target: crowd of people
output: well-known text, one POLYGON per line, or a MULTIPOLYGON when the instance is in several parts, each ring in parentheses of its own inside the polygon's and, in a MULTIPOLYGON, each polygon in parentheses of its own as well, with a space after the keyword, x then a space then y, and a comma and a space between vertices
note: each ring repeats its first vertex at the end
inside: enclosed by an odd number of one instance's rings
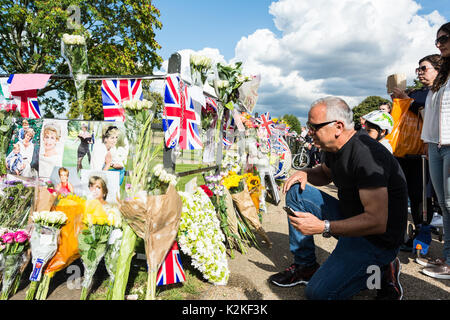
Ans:
POLYGON ((441 54, 433 54, 420 59, 416 73, 423 88, 404 91, 396 87, 391 94, 392 103, 385 103, 377 110, 363 116, 363 128, 358 130, 354 126, 352 110, 345 101, 337 97, 326 97, 313 102, 308 114, 307 128, 314 145, 324 153, 320 164, 297 171, 286 180, 282 190, 286 195, 286 206, 293 210, 294 214, 288 216, 289 232, 289 248, 293 256, 293 262, 287 269, 271 276, 268 281, 283 288, 305 283, 307 299, 349 299, 362 290, 367 289, 370 268, 379 267, 381 276, 376 299, 400 300, 403 296, 403 289, 399 279, 401 264, 397 256, 400 249, 411 250, 411 239, 405 242, 408 219, 408 202, 415 230, 431 221, 423 221, 421 208, 423 185, 428 183, 433 187, 443 219, 444 246, 441 257, 426 256, 415 260, 423 267, 424 274, 437 279, 450 279, 450 82, 450 23, 445 23, 437 32, 435 43, 441 54), (414 154, 397 155, 387 136, 392 132, 396 120, 393 116, 397 102, 401 99, 409 99, 409 109, 418 119, 416 135, 424 147, 414 154), (326 238, 337 237, 337 245, 322 266, 316 261, 314 236, 318 234, 326 238), (326 185, 332 182, 338 189, 338 200, 314 187, 326 185), (422 181, 422 154, 426 155, 428 162, 429 181, 422 181))

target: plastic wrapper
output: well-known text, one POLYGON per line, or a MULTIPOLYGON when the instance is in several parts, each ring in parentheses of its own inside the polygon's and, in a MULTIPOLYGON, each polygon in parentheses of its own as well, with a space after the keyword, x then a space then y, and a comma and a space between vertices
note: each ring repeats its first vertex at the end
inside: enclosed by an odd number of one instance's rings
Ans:
POLYGON ((83 226, 82 221, 84 210, 84 203, 80 201, 71 200, 63 197, 58 203, 55 208, 56 211, 64 212, 68 218, 66 223, 60 230, 60 242, 55 254, 48 263, 44 272, 44 278, 39 286, 36 298, 40 300, 45 300, 48 292, 49 282, 56 272, 61 270, 73 263, 77 259, 80 257, 78 246, 78 235, 83 226))
POLYGON ((1 300, 7 300, 14 289, 14 285, 20 275, 20 269, 26 258, 26 254, 23 252, 20 253, 4 255, 4 265, 2 281, 1 300))
POLYGON ((48 261, 54 256, 58 247, 58 240, 60 231, 58 228, 43 226, 39 224, 35 224, 34 229, 31 235, 30 242, 31 248, 33 269, 30 277, 30 281, 40 281, 41 279, 43 268, 48 261))
POLYGON ((139 199, 124 201, 119 201, 119 208, 127 222, 137 235, 144 239, 149 275, 146 299, 153 299, 155 294, 154 290, 156 286, 156 275, 167 253, 173 244, 176 237, 181 215, 182 202, 180 197, 172 184, 170 184, 166 194, 155 196, 148 196, 143 199, 139 199))
POLYGON ((424 153, 424 144, 420 137, 421 137, 421 133, 423 124, 423 120, 416 114, 408 110, 413 99, 394 99, 391 114, 394 121, 393 131, 385 137, 391 145, 393 150, 393 154, 397 157, 403 157, 406 155, 419 155, 424 153))
POLYGON ((107 250, 104 257, 105 265, 107 271, 110 277, 107 296, 107 300, 110 300, 112 297, 112 292, 115 280, 116 272, 117 268, 117 264, 120 254, 120 250, 123 236, 123 232, 121 228, 116 228, 112 230, 109 238, 107 250))
POLYGON ((108 244, 108 240, 111 233, 112 227, 106 224, 101 225, 93 224, 82 230, 78 237, 79 251, 84 268, 84 278, 82 284, 81 300, 86 300, 88 294, 91 288, 94 275, 97 269, 98 265, 105 255, 108 244))
POLYGON ((240 213, 256 231, 267 243, 270 248, 272 244, 266 233, 263 228, 261 223, 256 209, 252 199, 249 193, 246 184, 244 187, 244 191, 232 194, 232 198, 238 209, 240 213))

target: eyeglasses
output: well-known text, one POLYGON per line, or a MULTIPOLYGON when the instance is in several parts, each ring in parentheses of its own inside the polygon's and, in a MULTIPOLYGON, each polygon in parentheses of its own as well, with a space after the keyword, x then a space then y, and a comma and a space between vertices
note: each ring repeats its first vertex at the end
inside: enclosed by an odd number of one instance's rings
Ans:
POLYGON ((435 40, 435 44, 437 47, 438 43, 439 43, 443 45, 444 44, 448 41, 450 36, 448 35, 443 35, 441 36, 435 40))
POLYGON ((338 120, 332 120, 334 121, 330 121, 317 124, 310 123, 309 120, 306 124, 308 129, 312 131, 312 132, 316 132, 317 131, 321 128, 327 125, 337 121, 338 120))
POLYGON ((415 73, 418 74, 419 72, 423 72, 423 73, 430 69, 434 69, 432 67, 430 68, 426 66, 421 66, 415 69, 415 73))

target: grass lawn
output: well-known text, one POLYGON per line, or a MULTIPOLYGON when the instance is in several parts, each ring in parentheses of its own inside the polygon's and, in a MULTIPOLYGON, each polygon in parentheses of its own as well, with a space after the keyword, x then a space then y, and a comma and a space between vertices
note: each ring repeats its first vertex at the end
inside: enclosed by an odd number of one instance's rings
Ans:
MULTIPOLYGON (((64 167, 77 167, 77 152, 79 143, 74 143, 73 141, 69 140, 65 143, 64 148, 63 161, 62 163, 64 167)), ((82 168, 85 169, 90 169, 90 164, 88 160, 88 156, 86 155, 85 155, 82 162, 82 168)))

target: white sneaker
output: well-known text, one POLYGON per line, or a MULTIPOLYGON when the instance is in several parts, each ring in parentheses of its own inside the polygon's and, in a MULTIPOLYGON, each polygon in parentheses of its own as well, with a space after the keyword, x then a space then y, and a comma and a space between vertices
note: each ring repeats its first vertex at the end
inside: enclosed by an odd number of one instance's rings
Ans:
POLYGON ((443 226, 443 217, 437 213, 435 212, 433 215, 432 221, 431 221, 430 225, 432 225, 436 227, 437 228, 442 228, 443 226))

